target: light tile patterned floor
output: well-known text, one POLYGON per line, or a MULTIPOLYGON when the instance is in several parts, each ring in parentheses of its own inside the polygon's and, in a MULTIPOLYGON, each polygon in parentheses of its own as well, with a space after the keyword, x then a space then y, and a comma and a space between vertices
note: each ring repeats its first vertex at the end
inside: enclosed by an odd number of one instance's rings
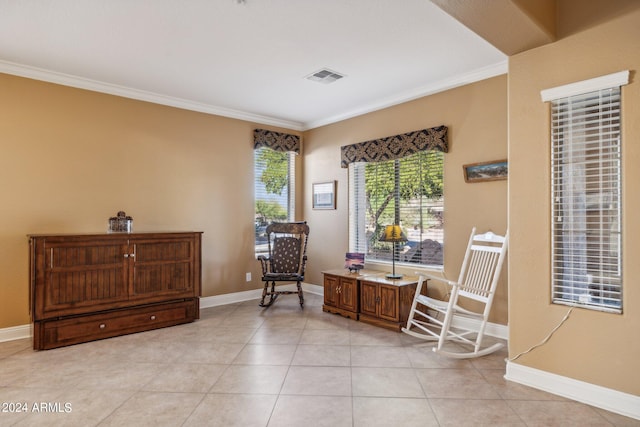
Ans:
POLYGON ((476 360, 452 360, 433 354, 431 346, 408 336, 322 312, 320 296, 306 293, 306 307, 301 311, 295 296, 279 298, 270 309, 262 309, 253 301, 202 310, 200 321, 190 324, 47 351, 33 352, 29 339, 0 343, 0 402, 27 403, 27 412, 0 412, 0 426, 267 426, 272 427, 359 426, 640 426, 640 422, 503 380, 505 351, 476 360))

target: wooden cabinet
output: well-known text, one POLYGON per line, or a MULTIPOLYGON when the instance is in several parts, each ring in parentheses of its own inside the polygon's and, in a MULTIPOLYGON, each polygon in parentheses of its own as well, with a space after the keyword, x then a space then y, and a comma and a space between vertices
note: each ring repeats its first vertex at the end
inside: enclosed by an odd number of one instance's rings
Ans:
POLYGON ((346 317, 357 319, 358 305, 358 285, 356 277, 347 277, 330 274, 324 274, 324 291, 325 299, 323 307, 323 311, 333 313, 340 314, 346 317))
POLYGON ((34 323, 34 349, 46 349, 193 321, 198 318, 201 272, 201 232, 177 232, 173 233, 123 233, 80 235, 30 235, 30 254, 31 312, 34 323))
POLYGON ((363 279, 360 283, 360 311, 359 320, 368 323, 400 331, 406 324, 415 293, 417 284, 417 280, 409 277, 399 280, 388 280, 383 277, 368 277, 363 279))
MULTIPOLYGON (((350 273, 346 270, 331 270, 324 272, 324 300, 323 311, 337 314, 354 319, 399 331, 406 324, 417 285, 417 277, 405 277, 399 280, 389 280, 385 278, 385 274, 379 271, 363 270, 357 273, 350 273)), ((426 294, 426 286, 422 287, 426 294)))
POLYGON ((361 313, 369 316, 380 317, 378 318, 394 321, 398 321, 399 304, 399 300, 397 296, 397 287, 388 285, 379 284, 363 281, 361 284, 361 313))

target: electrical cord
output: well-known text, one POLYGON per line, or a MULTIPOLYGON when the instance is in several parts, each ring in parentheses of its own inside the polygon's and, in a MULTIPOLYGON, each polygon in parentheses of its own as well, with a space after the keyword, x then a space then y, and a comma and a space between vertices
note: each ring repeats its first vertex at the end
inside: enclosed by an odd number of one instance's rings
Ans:
POLYGON ((514 361, 523 355, 528 353, 541 346, 545 344, 552 336, 564 323, 569 317, 571 313, 575 307, 571 307, 565 315, 564 317, 558 325, 554 327, 552 331, 539 343, 511 358, 505 359, 508 361, 514 361))

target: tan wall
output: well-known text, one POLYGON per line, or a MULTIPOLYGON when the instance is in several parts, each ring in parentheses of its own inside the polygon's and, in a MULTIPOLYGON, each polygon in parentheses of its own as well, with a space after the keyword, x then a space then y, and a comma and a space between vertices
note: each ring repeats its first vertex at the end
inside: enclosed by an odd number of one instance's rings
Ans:
MULTIPOLYGON (((304 215, 310 226, 308 274, 307 281, 318 284, 322 283, 321 271, 344 266, 344 255, 348 250, 348 186, 347 169, 340 169, 340 146, 435 126, 446 125, 449 129, 450 152, 445 156, 445 269, 447 277, 456 279, 471 228, 475 225, 481 231, 491 230, 504 234, 507 222, 507 181, 500 181, 469 184, 464 182, 462 164, 507 158, 507 77, 504 75, 333 124, 305 132, 304 181, 306 194, 310 193, 312 183, 337 180, 337 210, 312 210, 311 197, 305 197, 304 215)), ((490 321, 507 324, 507 280, 504 272, 490 321)))
POLYGON ((254 257, 253 153, 252 132, 256 126, 252 123, 203 114, 0 74, 0 227, 0 328, 28 324, 28 233, 73 233, 106 231, 107 219, 121 209, 134 217, 134 231, 156 231, 189 230, 203 231, 203 297, 259 288, 259 266, 254 257), (253 283, 245 282, 245 272, 253 272, 253 283))
MULTIPOLYGON (((640 289, 637 285, 640 271, 637 255, 640 251, 640 223, 636 217, 640 207, 640 193, 637 188, 640 177, 640 87, 637 75, 640 64, 640 10, 574 34, 557 42, 510 58, 509 89, 509 221, 511 240, 509 256, 510 288, 509 320, 510 330, 509 351, 511 358, 539 342, 558 324, 568 310, 566 306, 550 305, 550 141, 549 106, 541 101, 540 90, 628 69, 632 71, 631 83, 622 89, 623 127, 623 285, 624 311, 622 315, 602 313, 583 309, 575 309, 568 320, 545 345, 518 359, 516 363, 640 396, 640 376, 638 372, 640 353, 640 342, 637 338, 640 330, 640 289)), ((564 2, 565 7, 572 4, 579 8, 584 2, 564 2)))

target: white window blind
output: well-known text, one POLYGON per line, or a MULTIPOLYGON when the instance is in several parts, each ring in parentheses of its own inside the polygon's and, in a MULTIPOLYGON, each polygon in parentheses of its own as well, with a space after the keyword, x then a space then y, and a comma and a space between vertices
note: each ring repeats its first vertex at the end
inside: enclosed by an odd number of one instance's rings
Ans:
POLYGON ((276 151, 267 147, 262 147, 254 150, 254 177, 255 199, 255 251, 256 255, 267 253, 266 226, 273 222, 279 222, 294 221, 295 215, 295 153, 291 151, 287 152, 276 151))
POLYGON ((443 161, 443 153, 438 151, 424 151, 401 159, 368 163, 353 163, 349 165, 349 213, 350 251, 365 253, 366 262, 376 261, 391 262, 393 252, 391 243, 377 241, 384 226, 391 224, 400 224, 408 240, 405 244, 399 243, 396 249, 396 262, 417 265, 441 267, 443 263, 443 208, 444 204, 443 161))
POLYGON ((552 114, 551 139, 552 143, 552 302, 614 312, 622 312, 621 148, 620 131, 620 86, 614 86, 558 98, 551 100, 552 114))

